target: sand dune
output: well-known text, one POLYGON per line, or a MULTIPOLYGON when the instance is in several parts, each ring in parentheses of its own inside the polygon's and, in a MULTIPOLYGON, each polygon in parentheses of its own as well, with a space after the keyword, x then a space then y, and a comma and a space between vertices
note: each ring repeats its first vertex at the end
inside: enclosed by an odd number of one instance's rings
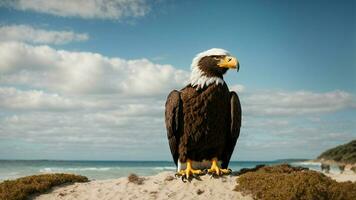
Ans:
POLYGON ((233 191, 236 184, 236 176, 226 176, 219 178, 211 178, 207 175, 201 176, 201 180, 194 179, 193 181, 184 183, 179 179, 172 177, 173 172, 163 172, 154 176, 144 177, 144 182, 140 185, 128 181, 127 177, 117 179, 100 181, 93 181, 86 183, 75 183, 77 184, 57 188, 46 194, 41 195, 33 199, 36 200, 46 200, 50 199, 57 200, 70 200, 75 199, 82 200, 86 199, 91 200, 96 200, 100 199, 107 200, 132 199, 203 199, 237 199, 248 200, 253 199, 249 196, 244 196, 239 192, 233 191))
MULTIPOLYGON (((232 199, 251 200, 252 196, 244 196, 239 192, 233 191, 236 184, 236 180, 237 176, 226 176, 219 178, 211 178, 207 175, 201 176, 201 180, 194 179, 190 182, 183 183, 180 179, 173 177, 173 172, 163 172, 153 176, 143 177, 142 183, 138 180, 138 184, 129 181, 127 177, 117 179, 98 181, 91 181, 87 183, 77 183, 73 185, 58 187, 46 194, 43 194, 33 198, 36 200, 88 200, 109 200, 132 199, 205 199, 232 199)), ((348 170, 341 174, 335 174, 331 173, 326 175, 340 182, 345 181, 356 181, 356 174, 348 170)))

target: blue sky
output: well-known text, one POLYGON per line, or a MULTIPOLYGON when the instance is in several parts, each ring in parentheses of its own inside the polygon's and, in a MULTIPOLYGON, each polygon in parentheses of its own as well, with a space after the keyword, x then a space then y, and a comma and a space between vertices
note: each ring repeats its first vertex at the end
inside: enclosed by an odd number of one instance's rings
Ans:
MULTIPOLYGON (((355 75, 355 16, 354 12, 355 6, 352 1, 340 3, 335 2, 311 1, 286 2, 280 1, 269 2, 259 1, 226 1, 222 2, 214 1, 207 3, 203 1, 164 1, 153 4, 149 13, 144 17, 136 19, 124 20, 113 20, 69 18, 40 14, 32 12, 21 12, 6 8, 1 9, 2 24, 29 24, 33 26, 57 30, 67 29, 90 34, 91 38, 84 43, 69 44, 59 47, 64 49, 97 52, 101 53, 107 56, 117 56, 128 59, 147 58, 160 58, 156 63, 169 64, 188 70, 192 57, 198 52, 213 47, 222 47, 228 49, 239 57, 243 65, 248 67, 238 76, 240 81, 254 88, 269 87, 275 87, 287 89, 309 89, 324 91, 341 88, 355 93, 354 79, 355 75)), ((237 77, 228 76, 231 80, 237 77)))
POLYGON ((170 160, 163 122, 163 108, 165 97, 171 89, 182 87, 189 76, 191 59, 199 52, 214 47, 227 49, 238 58, 241 64, 240 73, 229 71, 225 79, 233 90, 237 90, 242 100, 244 119, 240 141, 232 159, 237 160, 269 160, 294 157, 313 158, 325 149, 355 139, 356 47, 356 6, 354 1, 154 1, 135 0, 130 3, 123 3, 119 0, 106 10, 65 2, 57 7, 43 2, 40 7, 31 1, 26 2, 18 1, 0 3, 0 34, 6 36, 1 39, 0 58, 5 61, 0 67, 0 99, 4 100, 0 107, 6 112, 0 113, 0 143, 3 148, 0 158, 11 159, 109 159, 118 160, 137 159, 170 160), (92 127, 87 126, 88 121, 92 121, 92 127), (6 52, 13 52, 12 58, 6 52), (121 59, 119 65, 114 59, 121 59))

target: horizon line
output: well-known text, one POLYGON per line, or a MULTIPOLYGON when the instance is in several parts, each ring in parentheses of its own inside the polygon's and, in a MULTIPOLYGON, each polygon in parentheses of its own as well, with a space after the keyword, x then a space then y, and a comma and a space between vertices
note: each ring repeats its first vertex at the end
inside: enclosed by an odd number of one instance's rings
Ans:
MULTIPOLYGON (((88 160, 82 159, 84 160, 77 159, 79 160, 71 159, 1 159, 0 157, 0 161, 82 161, 93 162, 97 161, 106 162, 175 162, 172 160, 88 160)), ((312 160, 314 159, 306 158, 285 158, 283 159, 265 160, 230 160, 230 162, 271 162, 287 160, 312 160)))

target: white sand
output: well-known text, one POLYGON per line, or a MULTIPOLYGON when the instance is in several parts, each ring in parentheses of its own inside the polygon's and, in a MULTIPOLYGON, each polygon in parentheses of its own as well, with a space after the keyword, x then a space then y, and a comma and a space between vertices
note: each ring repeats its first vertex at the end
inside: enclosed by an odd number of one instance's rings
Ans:
POLYGON ((82 200, 108 200, 131 199, 175 199, 179 200, 184 199, 202 199, 206 200, 213 199, 231 199, 252 200, 251 196, 244 196, 239 192, 233 191, 236 184, 236 180, 237 176, 226 176, 218 178, 210 178, 208 175, 200 176, 201 180, 194 179, 190 182, 183 183, 180 179, 166 180, 167 176, 173 176, 174 172, 163 172, 157 175, 146 177, 142 185, 138 185, 134 183, 129 182, 127 177, 117 179, 100 181, 91 181, 87 183, 77 183, 72 185, 56 188, 49 193, 41 195, 35 198, 37 200, 71 200, 75 199, 82 200))
POLYGON ((346 170, 342 173, 323 173, 326 175, 335 180, 339 182, 343 182, 348 181, 356 182, 356 173, 352 172, 354 171, 348 170, 346 170))
MULTIPOLYGON (((144 181, 142 185, 138 185, 134 183, 129 182, 127 177, 111 180, 95 181, 91 181, 87 183, 76 183, 72 185, 58 187, 46 194, 41 195, 34 198, 36 200, 103 200, 136 199, 202 199, 206 200, 213 199, 217 199, 221 200, 226 199, 232 199, 251 200, 252 196, 244 196, 239 192, 233 191, 236 183, 237 176, 226 176, 218 178, 211 178, 207 175, 201 176, 201 180, 194 179, 190 182, 183 183, 180 179, 176 178, 169 180, 165 179, 169 177, 173 178, 174 172, 163 172, 154 176, 144 177, 144 181)), ((345 170, 345 172, 341 174, 337 173, 328 173, 326 175, 339 182, 348 181, 356 182, 356 174, 350 170, 345 170)))

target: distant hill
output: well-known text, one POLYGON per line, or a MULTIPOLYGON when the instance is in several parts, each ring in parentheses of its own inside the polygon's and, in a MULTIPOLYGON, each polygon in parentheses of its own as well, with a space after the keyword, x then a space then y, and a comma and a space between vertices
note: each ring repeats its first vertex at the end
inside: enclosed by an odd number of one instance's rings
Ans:
POLYGON ((356 140, 354 140, 350 142, 349 143, 337 146, 322 153, 318 158, 318 159, 331 160, 338 162, 347 163, 353 164, 356 163, 356 140))
POLYGON ((280 159, 274 160, 275 162, 282 163, 287 163, 298 162, 302 162, 310 160, 311 159, 296 158, 292 158, 290 159, 280 159))

